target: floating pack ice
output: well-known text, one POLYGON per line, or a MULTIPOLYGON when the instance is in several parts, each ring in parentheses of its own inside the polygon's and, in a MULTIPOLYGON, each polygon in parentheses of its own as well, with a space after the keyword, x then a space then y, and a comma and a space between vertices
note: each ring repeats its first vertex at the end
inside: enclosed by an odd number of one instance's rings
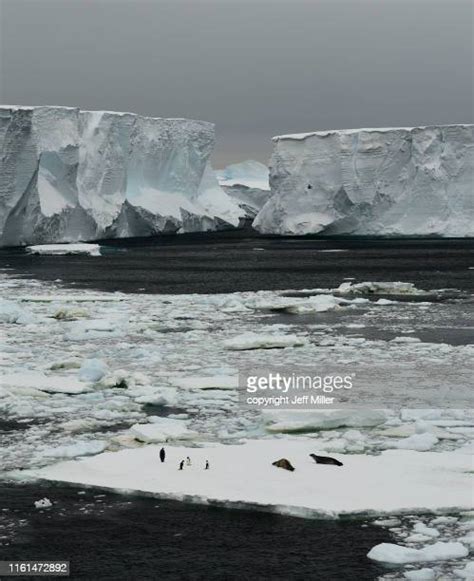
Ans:
POLYGON ((327 235, 349 234, 360 235, 433 235, 461 237, 474 235, 474 154, 473 125, 446 125, 446 126, 336 130, 275 137, 270 179, 272 195, 255 219, 254 225, 259 232, 282 235, 323 233, 327 235))

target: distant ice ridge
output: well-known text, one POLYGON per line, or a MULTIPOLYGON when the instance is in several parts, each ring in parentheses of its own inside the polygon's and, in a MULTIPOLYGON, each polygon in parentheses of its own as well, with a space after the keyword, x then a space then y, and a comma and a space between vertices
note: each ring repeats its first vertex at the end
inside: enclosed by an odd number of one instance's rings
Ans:
POLYGON ((360 235, 433 235, 459 237, 474 236, 474 154, 473 125, 448 125, 427 127, 338 130, 275 137, 270 179, 272 196, 256 217, 254 227, 262 233, 285 235, 319 233, 327 235, 347 234, 360 235))
POLYGON ((220 185, 225 192, 244 210, 246 218, 254 218, 270 197, 269 172, 268 167, 258 161, 248 160, 243 162, 232 164, 221 170, 216 171, 216 175, 220 185))
POLYGON ((77 108, 61 107, 24 107, 2 106, 0 114, 0 246, 80 241, 119 237, 143 236, 166 232, 183 232, 211 230, 238 225, 242 211, 219 186, 207 163, 214 144, 214 125, 201 121, 142 117, 135 114, 99 111, 82 111, 77 108))

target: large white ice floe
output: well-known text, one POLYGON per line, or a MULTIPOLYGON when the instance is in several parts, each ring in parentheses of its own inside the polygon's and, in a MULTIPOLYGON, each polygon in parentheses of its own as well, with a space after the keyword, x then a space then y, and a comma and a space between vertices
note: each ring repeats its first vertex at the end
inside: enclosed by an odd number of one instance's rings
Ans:
POLYGON ((460 542, 438 542, 419 549, 410 548, 390 543, 383 543, 373 547, 367 556, 373 560, 381 561, 386 563, 401 564, 423 562, 439 561, 462 558, 467 556, 469 552, 467 548, 460 542))
POLYGON ((474 235, 474 155, 473 124, 425 127, 336 130, 275 137, 270 176, 272 195, 255 219, 254 225, 260 232, 272 234, 305 234, 322 233, 326 235, 350 234, 361 235, 435 235, 461 237, 474 235))
POLYGON ((135 114, 100 111, 85 111, 70 107, 27 107, 1 106, 0 111, 0 147, 3 153, 0 159, 0 245, 38 244, 148 235, 164 232, 197 231, 227 227, 238 224, 239 207, 218 186, 210 169, 205 172, 209 157, 214 145, 214 126, 210 123, 192 120, 143 117, 135 114))
POLYGON ((49 244, 28 246, 27 250, 30 254, 47 255, 75 255, 80 254, 94 256, 101 256, 100 247, 98 244, 82 243, 71 243, 69 244, 49 244))
MULTIPOLYGON (((384 513, 439 511, 458 509, 471 509, 473 504, 470 458, 466 454, 419 452, 400 450, 385 451, 380 456, 360 455, 337 455, 344 462, 342 467, 316 464, 308 454, 318 452, 317 441, 278 438, 269 440, 250 440, 241 445, 203 444, 199 447, 181 447, 167 446, 166 462, 162 464, 157 460, 160 446, 150 445, 140 448, 105 453, 79 461, 65 462, 29 472, 35 476, 51 480, 156 494, 184 500, 189 499, 199 502, 220 502, 230 506, 252 505, 265 510, 273 510, 303 516, 319 515, 332 517, 349 513, 384 513), (274 467, 271 463, 283 457, 287 458, 295 468, 294 473, 274 467), (178 471, 179 461, 189 456, 193 465, 178 471), (210 470, 204 470, 206 459, 210 464, 210 470)), ((427 560, 436 553, 424 554, 427 560)))
POLYGON ((232 164, 221 170, 216 171, 216 175, 220 185, 225 192, 245 211, 245 215, 249 218, 253 218, 268 200, 271 194, 269 183, 269 172, 268 167, 261 163, 253 160, 248 160, 243 162, 232 164))

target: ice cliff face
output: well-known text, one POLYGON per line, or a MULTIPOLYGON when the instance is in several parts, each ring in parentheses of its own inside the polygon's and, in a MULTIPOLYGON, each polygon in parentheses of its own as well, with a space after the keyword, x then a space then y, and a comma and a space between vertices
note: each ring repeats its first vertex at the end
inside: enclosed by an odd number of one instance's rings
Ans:
POLYGON ((269 175, 268 168, 262 163, 252 160, 248 160, 243 162, 229 165, 222 170, 216 171, 217 178, 221 187, 239 206, 244 212, 246 218, 254 218, 270 197, 269 175))
POLYGON ((214 128, 212 124, 194 120, 149 118, 127 113, 82 111, 76 108, 56 107, 0 107, 0 246, 86 240, 119 237, 143 236, 165 232, 208 230, 238 225, 241 211, 209 176, 208 159, 214 145, 214 128))
POLYGON ((301 235, 307 233, 370 235, 411 235, 474 236, 474 156, 473 125, 450 125, 426 127, 325 131, 305 134, 275 137, 270 179, 272 196, 259 213, 253 224, 262 233, 301 235))

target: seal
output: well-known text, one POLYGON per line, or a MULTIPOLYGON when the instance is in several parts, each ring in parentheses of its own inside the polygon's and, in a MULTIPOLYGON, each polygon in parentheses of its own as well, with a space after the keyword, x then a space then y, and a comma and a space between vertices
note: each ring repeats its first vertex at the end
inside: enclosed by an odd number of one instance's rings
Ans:
POLYGON ((290 471, 294 471, 295 469, 291 464, 285 457, 281 459, 273 462, 272 465, 290 471))
POLYGON ((321 456, 316 455, 314 454, 310 454, 310 455, 314 460, 317 464, 325 464, 330 465, 343 466, 343 463, 331 457, 321 456))

